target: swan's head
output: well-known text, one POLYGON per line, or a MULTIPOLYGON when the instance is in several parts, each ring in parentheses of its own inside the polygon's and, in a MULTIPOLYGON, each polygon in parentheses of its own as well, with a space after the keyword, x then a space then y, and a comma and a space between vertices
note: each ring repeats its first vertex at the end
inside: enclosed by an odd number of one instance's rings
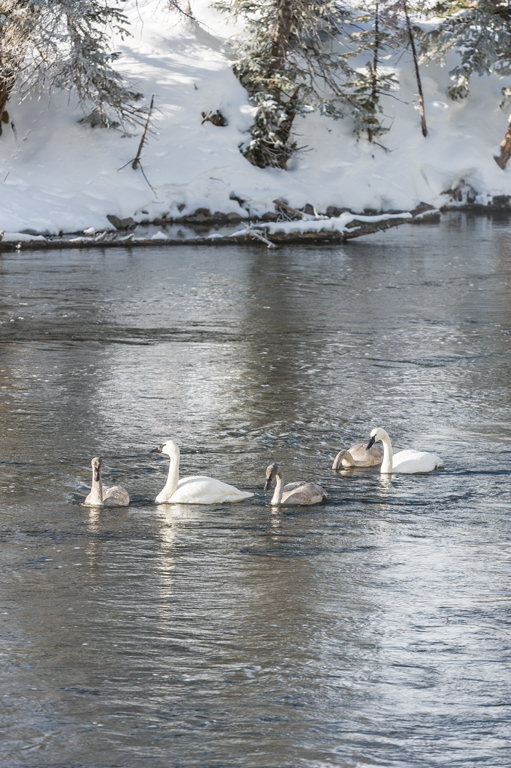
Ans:
POLYGON ((272 482, 279 473, 280 475, 280 468, 277 463, 273 463, 267 467, 266 472, 266 480, 264 488, 264 491, 267 491, 271 486, 272 482))
POLYGON ((175 452, 179 450, 173 440, 169 440, 152 450, 151 452, 155 453, 161 453, 165 454, 169 456, 175 455, 175 452))
POLYGON ((375 442, 383 440, 387 435, 386 431, 381 428, 374 428, 371 433, 369 442, 366 448, 367 451, 373 446, 375 442))
POLYGON ((95 457, 91 460, 91 464, 93 472, 93 476, 95 481, 99 481, 100 479, 102 464, 102 459, 99 457, 95 457))

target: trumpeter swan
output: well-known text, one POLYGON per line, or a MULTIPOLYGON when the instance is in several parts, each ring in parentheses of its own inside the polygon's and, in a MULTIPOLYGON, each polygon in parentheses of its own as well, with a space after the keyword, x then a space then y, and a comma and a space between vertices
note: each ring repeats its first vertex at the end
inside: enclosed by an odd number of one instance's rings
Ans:
POLYGON ((122 506, 127 506, 129 503, 129 496, 126 490, 120 486, 113 486, 105 489, 102 485, 101 473, 102 463, 102 459, 98 457, 94 457, 91 461, 92 471, 92 483, 91 490, 84 502, 84 505, 91 506, 107 506, 111 507, 122 506))
POLYGON ((404 450, 397 453, 393 454, 392 446, 390 438, 386 431, 382 428, 374 428, 371 433, 371 437, 367 446, 368 451, 376 441, 382 441, 384 453, 383 461, 380 469, 381 474, 402 473, 410 474, 415 473, 426 473, 444 465, 442 459, 433 453, 410 450, 404 450))
POLYGON ((228 502, 238 502, 253 496, 253 493, 242 491, 233 486, 213 478, 205 476, 192 476, 179 479, 180 450, 173 440, 168 440, 163 444, 152 451, 170 456, 170 462, 168 478, 164 487, 155 499, 156 503, 212 504, 228 502))
POLYGON ((270 488, 273 480, 276 482, 275 491, 270 503, 273 505, 312 505, 320 503, 327 498, 327 494, 322 487, 314 483, 302 481, 290 483, 283 487, 283 481, 280 466, 276 463, 268 466, 266 470, 266 482, 264 488, 265 492, 270 488))
POLYGON ((356 444, 348 450, 341 450, 335 458, 332 467, 333 470, 337 470, 343 467, 369 467, 381 464, 384 452, 382 446, 374 444, 368 449, 362 444, 356 444))

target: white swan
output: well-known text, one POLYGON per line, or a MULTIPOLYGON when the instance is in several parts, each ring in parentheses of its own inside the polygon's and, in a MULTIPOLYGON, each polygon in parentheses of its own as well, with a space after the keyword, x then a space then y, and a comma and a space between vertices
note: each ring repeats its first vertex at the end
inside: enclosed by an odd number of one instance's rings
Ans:
POLYGON ((120 486, 114 486, 107 488, 103 488, 101 476, 102 458, 96 457, 91 460, 92 472, 92 483, 91 490, 84 502, 84 505, 91 506, 107 506, 112 507, 123 506, 127 506, 130 500, 127 491, 120 486))
POLYGON ((205 476, 192 476, 179 479, 180 450, 173 440, 168 440, 163 444, 152 451, 170 456, 170 464, 168 478, 164 487, 155 499, 156 503, 214 504, 228 502, 239 502, 253 496, 253 493, 242 491, 233 486, 213 478, 205 476))
POLYGON ((362 444, 356 444, 348 450, 341 450, 336 456, 332 465, 332 470, 338 470, 342 467, 369 467, 381 464, 384 452, 381 446, 374 444, 368 449, 362 444))
POLYGON ((415 473, 425 473, 430 472, 439 467, 445 466, 442 459, 433 453, 410 450, 404 450, 397 453, 393 454, 391 441, 389 436, 383 428, 374 428, 371 433, 371 437, 367 447, 368 451, 376 441, 382 441, 384 453, 383 461, 380 469, 381 474, 402 473, 410 474, 415 473))
POLYGON ((290 483, 283 487, 283 481, 280 466, 276 463, 268 466, 266 470, 266 482, 264 488, 265 492, 270 488, 273 480, 275 479, 276 483, 274 494, 270 503, 273 505, 310 505, 317 504, 328 498, 326 493, 322 487, 314 483, 302 481, 290 483))

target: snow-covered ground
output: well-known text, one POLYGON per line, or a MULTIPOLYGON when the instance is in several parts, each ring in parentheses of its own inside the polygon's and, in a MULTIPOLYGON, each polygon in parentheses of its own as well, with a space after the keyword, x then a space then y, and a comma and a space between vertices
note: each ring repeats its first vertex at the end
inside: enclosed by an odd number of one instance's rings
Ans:
POLYGON ((409 54, 403 56, 396 71, 401 88, 383 102, 390 131, 380 139, 385 148, 354 137, 349 120, 336 121, 314 114, 295 120, 299 145, 307 148, 293 158, 288 171, 255 168, 238 152, 255 113, 244 90, 231 72, 231 63, 222 45, 236 29, 204 0, 192 0, 192 9, 200 24, 184 21, 161 0, 134 0, 128 4, 133 36, 118 45, 123 55, 119 62, 148 105, 154 93, 156 108, 154 130, 142 152, 142 165, 152 190, 140 170, 133 170, 129 161, 136 156, 142 130, 127 138, 118 131, 92 129, 77 122, 83 115, 72 96, 57 92, 17 103, 14 96, 8 106, 15 130, 6 125, 0 140, 0 229, 15 233, 27 229, 53 234, 111 227, 105 216, 132 217, 137 221, 186 215, 201 207, 216 211, 258 215, 273 210, 276 197, 299 209, 310 203, 322 214, 329 205, 354 211, 412 209, 422 201, 439 208, 448 201, 445 191, 464 184, 476 190, 478 202, 485 204, 495 195, 511 195, 511 167, 503 172, 493 160, 508 126, 508 112, 498 108, 503 81, 496 76, 473 79, 469 99, 459 102, 448 101, 444 93, 450 83, 447 67, 422 66, 422 75, 429 135, 422 137, 415 80, 409 54), (229 121, 225 128, 202 122, 201 113, 220 110, 229 121))

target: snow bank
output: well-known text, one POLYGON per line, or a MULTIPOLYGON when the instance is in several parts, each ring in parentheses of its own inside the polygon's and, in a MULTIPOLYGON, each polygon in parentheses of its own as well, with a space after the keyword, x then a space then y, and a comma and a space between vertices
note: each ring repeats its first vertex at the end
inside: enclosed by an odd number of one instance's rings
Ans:
POLYGON ((134 0, 129 5, 133 37, 115 44, 123 55, 119 63, 148 102, 154 93, 157 111, 153 125, 156 133, 150 136, 141 156, 149 187, 141 170, 133 171, 130 162, 137 153, 141 130, 126 138, 118 132, 90 128, 77 122, 82 115, 74 100, 63 92, 8 105, 15 130, 6 126, 0 141, 0 228, 14 233, 28 228, 50 234, 110 228, 106 214, 139 221, 190 214, 200 207, 216 212, 260 215, 273 210, 277 197, 297 209, 311 203, 321 213, 330 205, 358 212, 413 209, 422 201, 440 208, 446 201, 445 191, 461 186, 474 190, 476 202, 487 203, 494 195, 511 195, 511 169, 502 172, 493 159, 507 128, 508 114, 498 108, 503 81, 497 77, 474 78, 468 100, 450 103, 444 94, 449 82, 447 70, 434 65, 422 68, 429 136, 422 138, 412 63, 406 54, 395 67, 401 86, 397 98, 387 97, 383 107, 390 130, 381 140, 383 147, 354 138, 349 121, 336 121, 314 114, 295 120, 300 145, 307 148, 295 156, 288 171, 254 168, 238 151, 255 114, 247 95, 233 75, 230 62, 221 44, 236 30, 203 0, 193 2, 193 10, 201 25, 182 21, 162 1, 134 0), (201 113, 220 110, 229 122, 225 128, 202 122, 201 113))
POLYGON ((38 241, 41 242, 46 242, 46 238, 44 236, 36 235, 30 235, 25 233, 17 232, 0 232, 0 241, 5 243, 32 242, 38 241))
POLYGON ((268 231, 271 235, 279 232, 283 232, 287 234, 296 234, 306 232, 313 232, 326 231, 337 232, 341 234, 347 230, 349 224, 356 220, 361 222, 372 223, 377 223, 392 219, 412 219, 412 213, 386 214, 371 216, 356 215, 348 213, 345 213, 340 216, 329 219, 323 219, 311 221, 296 221, 273 223, 267 226, 268 231))

